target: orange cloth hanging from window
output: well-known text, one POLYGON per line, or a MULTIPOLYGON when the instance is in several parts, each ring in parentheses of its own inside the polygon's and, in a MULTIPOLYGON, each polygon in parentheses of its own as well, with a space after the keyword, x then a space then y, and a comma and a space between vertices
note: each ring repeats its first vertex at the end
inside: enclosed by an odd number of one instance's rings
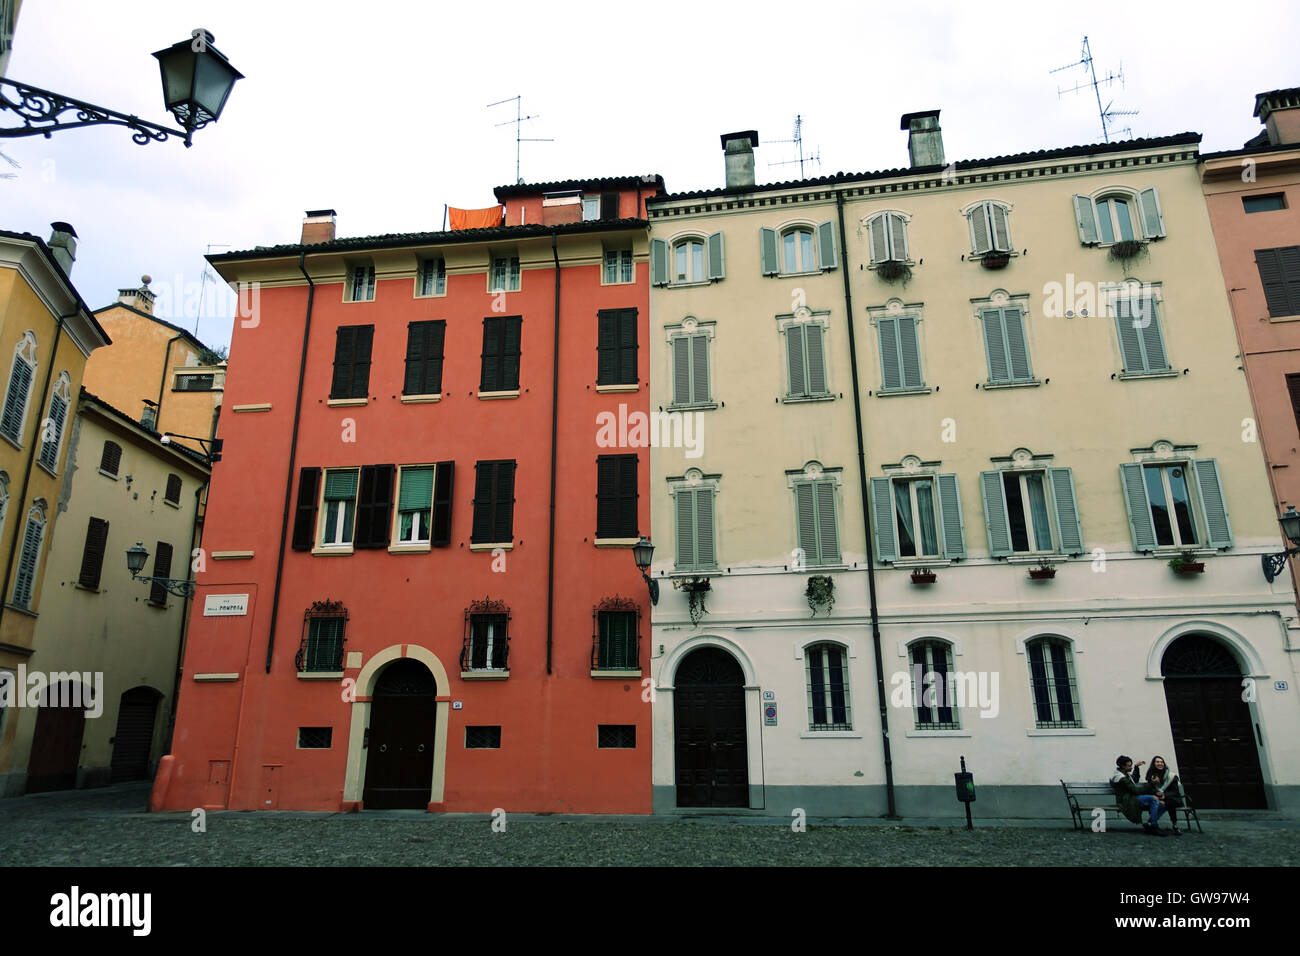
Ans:
POLYGON ((495 228, 502 225, 504 213, 504 206, 496 205, 491 207, 476 209, 462 209, 454 207, 448 207, 448 214, 450 230, 457 230, 487 228, 495 228))

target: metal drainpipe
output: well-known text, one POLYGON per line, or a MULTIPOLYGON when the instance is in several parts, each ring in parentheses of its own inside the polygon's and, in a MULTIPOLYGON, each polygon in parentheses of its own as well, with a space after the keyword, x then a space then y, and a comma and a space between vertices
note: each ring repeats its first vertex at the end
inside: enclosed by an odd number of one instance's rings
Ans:
MULTIPOLYGON (((167 735, 162 752, 170 754, 178 706, 178 697, 182 679, 183 663, 186 641, 187 628, 192 606, 192 600, 187 600, 182 602, 182 611, 171 706, 167 735)), ((187 579, 193 572, 193 554, 198 536, 200 499, 209 482, 201 482, 195 491, 195 509, 191 532, 191 542, 189 552, 191 560, 191 572, 187 575, 187 579)))
POLYGON ((556 474, 557 460, 559 353, 560 299, 560 267, 558 258, 557 233, 553 228, 551 235, 551 242, 555 274, 554 285, 554 314, 551 441, 548 545, 547 619, 546 666, 548 675, 552 674, 554 583, 555 549, 556 474))
POLYGON ((881 735, 888 807, 887 818, 897 818, 888 719, 874 562, 873 531, 868 492, 864 437, 854 329, 854 315, 852 306, 842 192, 837 190, 836 195, 841 257, 848 332, 861 499, 866 547, 870 613, 881 725, 881 735))
POLYGON ((171 347, 173 343, 183 337, 178 334, 169 339, 166 346, 162 374, 160 381, 155 417, 154 430, 161 434, 161 415, 165 386, 169 376, 168 372, 171 347))
MULTIPOLYGON (((11 596, 8 591, 10 579, 13 569, 14 559, 19 540, 24 537, 26 524, 25 516, 26 500, 32 468, 37 456, 37 449, 45 444, 42 440, 44 418, 40 416, 40 411, 48 408, 49 394, 54 366, 57 360, 57 352, 66 320, 75 317, 77 312, 69 315, 57 317, 56 334, 51 351, 50 363, 46 371, 45 382, 42 389, 42 397, 37 413, 37 426, 29 452, 22 488, 18 499, 20 524, 16 529, 9 551, 3 585, 5 592, 0 595, 0 621, 2 621, 5 605, 11 596)), ((71 410, 65 411, 65 429, 71 410)), ((47 525, 52 523, 51 519, 47 519, 47 525)))

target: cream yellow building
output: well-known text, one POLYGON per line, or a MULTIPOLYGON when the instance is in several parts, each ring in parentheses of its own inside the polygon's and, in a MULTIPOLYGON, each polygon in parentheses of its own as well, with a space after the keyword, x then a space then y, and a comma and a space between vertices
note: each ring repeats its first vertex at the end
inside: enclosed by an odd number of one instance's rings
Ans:
POLYGON ((697 458, 664 441, 652 457, 653 572, 665 586, 654 616, 655 807, 741 806, 778 815, 958 815, 952 780, 965 756, 985 816, 1065 815, 1060 780, 1107 780, 1117 754, 1169 759, 1198 806, 1297 808, 1300 798, 1295 611, 1289 581, 1264 581, 1259 555, 1277 550, 1278 530, 1197 171, 1195 134, 945 164, 937 111, 906 115, 910 168, 763 186, 753 184, 753 131, 723 136, 728 187, 652 200, 652 407, 699 415, 697 458))

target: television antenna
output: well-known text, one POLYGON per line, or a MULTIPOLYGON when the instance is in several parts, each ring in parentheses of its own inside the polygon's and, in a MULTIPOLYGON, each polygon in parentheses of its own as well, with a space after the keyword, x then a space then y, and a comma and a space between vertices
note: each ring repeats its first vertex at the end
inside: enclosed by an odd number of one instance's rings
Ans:
MULTIPOLYGON (((16 169, 21 168, 19 163, 11 157, 0 151, 0 160, 6 163, 10 166, 16 169)), ((0 179, 16 179, 18 174, 10 172, 0 172, 0 179)))
MULTIPOLYGON (((199 324, 203 314, 202 309, 206 288, 209 282, 215 282, 212 272, 212 267, 206 260, 201 276, 201 285, 194 334, 197 339, 199 328, 199 324)), ((227 249, 232 248, 227 244, 213 244, 209 243, 206 248, 205 257, 215 249, 227 249)))
MULTIPOLYGON (((1068 89, 1063 89, 1058 86, 1058 99, 1067 93, 1076 93, 1091 87, 1095 96, 1105 142, 1109 142, 1109 135, 1118 117, 1138 115, 1139 110, 1118 110, 1113 108, 1113 100, 1103 107, 1100 92, 1101 87, 1110 85, 1117 81, 1124 87, 1124 78, 1122 62, 1118 72, 1108 71, 1101 78, 1097 76, 1088 38, 1085 34, 1082 43, 1082 52, 1080 60, 1048 72, 1055 73, 1083 66, 1090 77, 1068 89)), ((1120 127, 1116 132, 1131 136, 1131 127, 1120 127)))
POLYGON ((800 167, 800 179, 805 178, 804 167, 806 163, 815 163, 821 166, 820 147, 815 154, 805 157, 803 149, 802 124, 802 116, 797 113, 794 124, 793 138, 785 140, 776 140, 775 143, 792 143, 797 147, 798 157, 797 159, 767 163, 770 166, 790 165, 797 162, 800 167))
POLYGON ((532 142, 554 142, 553 138, 525 138, 521 136, 523 122, 539 118, 540 114, 523 115, 521 107, 521 96, 510 97, 487 105, 488 108, 507 103, 512 101, 516 103, 516 118, 500 123, 495 126, 516 125, 516 182, 521 185, 524 181, 520 172, 520 144, 525 141, 532 142))

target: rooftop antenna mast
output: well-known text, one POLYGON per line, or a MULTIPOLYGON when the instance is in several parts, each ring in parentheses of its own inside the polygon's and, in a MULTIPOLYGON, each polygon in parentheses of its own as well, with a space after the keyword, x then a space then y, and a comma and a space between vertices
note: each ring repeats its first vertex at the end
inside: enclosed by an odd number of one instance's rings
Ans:
MULTIPOLYGON (((205 257, 205 264, 201 276, 201 285, 194 334, 197 339, 202 314, 203 301, 208 283, 216 281, 211 274, 212 269, 205 257)), ((228 244, 213 244, 209 243, 206 248, 205 256, 209 254, 215 249, 222 248, 227 249, 231 248, 228 244)))
POLYGON ((800 179, 805 178, 804 163, 815 163, 821 166, 820 147, 815 154, 805 157, 803 149, 802 124, 802 117, 798 113, 795 119, 793 135, 792 139, 773 141, 779 143, 792 143, 796 145, 798 155, 797 159, 768 163, 769 166, 791 165, 797 162, 800 167, 800 179))
MULTIPOLYGON (((0 160, 6 163, 16 169, 21 167, 17 160, 15 160, 3 152, 0 152, 0 160)), ((13 179, 17 178, 17 174, 8 172, 0 172, 0 179, 13 179)))
POLYGON ((539 118, 540 114, 523 115, 521 107, 521 95, 488 104, 487 108, 507 103, 512 101, 516 103, 516 119, 494 124, 497 126, 516 125, 516 181, 518 185, 524 182, 520 172, 520 144, 525 141, 532 142, 553 142, 553 138, 525 138, 521 136, 523 122, 539 118))
MULTIPOLYGON (((1084 35, 1082 43, 1082 52, 1080 60, 1048 72, 1055 73, 1083 66, 1091 78, 1078 83, 1070 89, 1061 89, 1058 85, 1058 99, 1066 93, 1076 93, 1091 87, 1095 96, 1105 142, 1109 142, 1109 134, 1117 117, 1137 115, 1139 110, 1117 110, 1113 108, 1113 99, 1103 107, 1099 90, 1103 86, 1109 86, 1118 80, 1124 86, 1124 77, 1122 63, 1118 72, 1108 71, 1099 79, 1096 73, 1088 37, 1084 35)), ((1131 127, 1123 127, 1116 131, 1126 135, 1131 135, 1131 127)))

